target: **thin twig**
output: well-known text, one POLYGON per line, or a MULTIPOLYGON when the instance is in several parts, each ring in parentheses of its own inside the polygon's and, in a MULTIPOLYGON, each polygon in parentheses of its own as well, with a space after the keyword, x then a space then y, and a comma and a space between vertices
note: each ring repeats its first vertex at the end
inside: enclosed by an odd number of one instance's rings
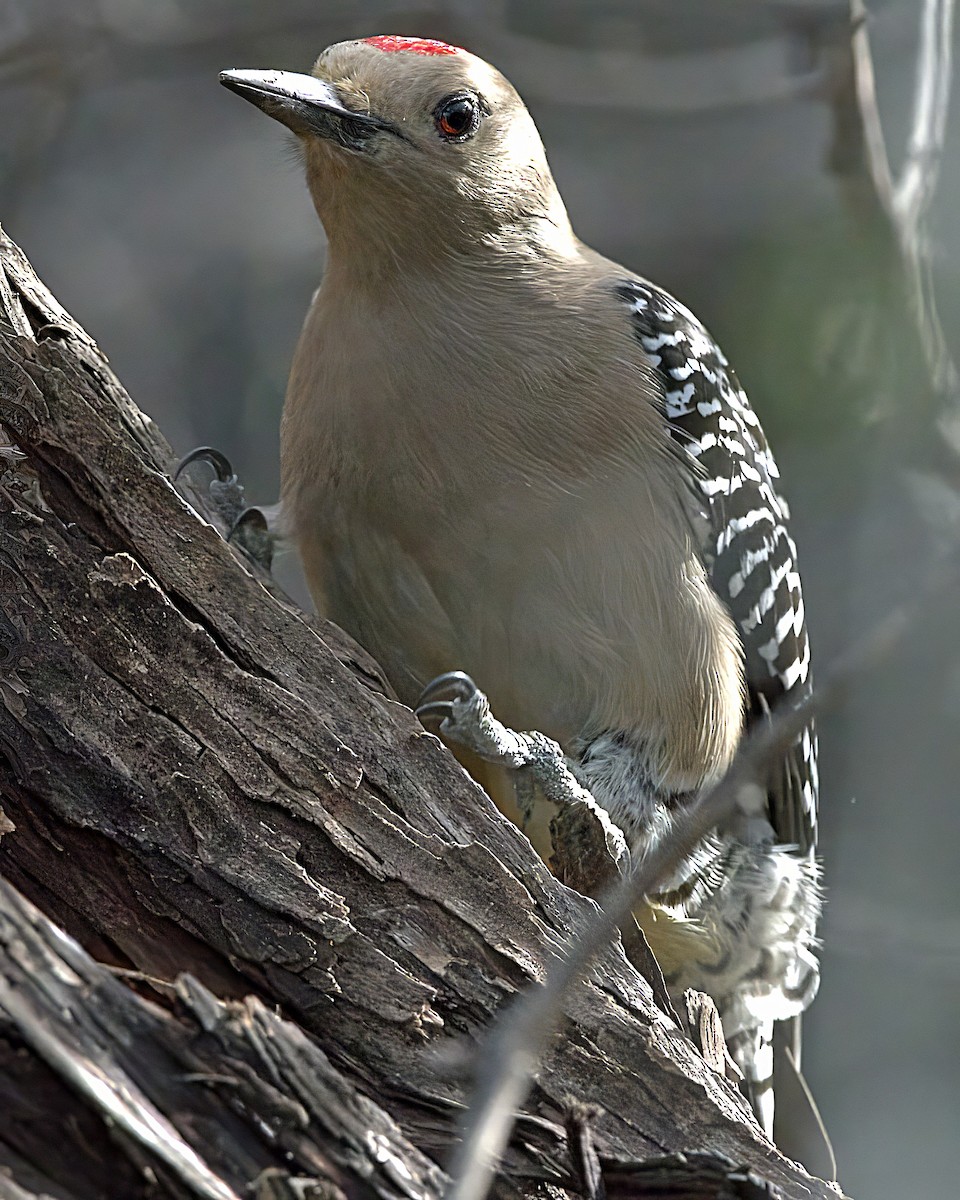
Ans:
POLYGON ((892 251, 899 256, 904 278, 907 301, 913 314, 934 397, 953 409, 960 396, 957 371, 948 350, 936 308, 929 246, 924 234, 924 221, 935 191, 942 154, 951 83, 954 0, 923 0, 911 135, 899 180, 894 179, 878 106, 865 0, 848 0, 852 29, 846 62, 836 65, 832 101, 835 134, 831 160, 857 221, 878 215, 890 234, 892 251))
POLYGON ((906 158, 900 179, 895 188, 892 218, 895 224, 908 282, 909 294, 934 390, 938 396, 955 402, 960 396, 957 372, 946 344, 937 311, 932 276, 931 256, 924 229, 926 215, 934 195, 941 162, 952 75, 952 40, 954 0, 925 0, 922 14, 912 129, 906 158))
POLYGON ((876 197, 885 213, 892 217, 894 201, 894 184, 877 102, 875 77, 870 46, 868 15, 864 0, 850 0, 851 39, 850 48, 854 88, 860 120, 860 126, 863 148, 863 164, 872 182, 876 197))
POLYGON ((951 83, 953 0, 925 0, 922 18, 914 104, 914 116, 907 154, 895 192, 895 210, 904 227, 916 227, 929 205, 937 183, 943 147, 951 83))
POLYGON ((838 1179, 838 1164, 832 1140, 827 1129, 826 1124, 819 1106, 794 1054, 794 1050, 788 1046, 784 1051, 795 1079, 801 1090, 811 1113, 825 1149, 830 1170, 829 1177, 832 1182, 836 1183, 838 1179))

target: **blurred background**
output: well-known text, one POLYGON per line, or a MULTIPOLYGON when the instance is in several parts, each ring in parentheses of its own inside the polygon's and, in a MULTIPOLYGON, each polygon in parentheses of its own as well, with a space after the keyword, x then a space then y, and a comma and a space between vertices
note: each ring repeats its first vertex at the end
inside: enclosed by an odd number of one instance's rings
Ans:
MULTIPOLYGON (((323 264, 324 240, 282 129, 217 84, 217 71, 234 66, 307 70, 323 45, 384 31, 444 38, 492 60, 514 81, 536 117, 575 227, 585 241, 678 294, 711 327, 735 365, 774 445, 792 506, 814 647, 821 672, 871 620, 916 590, 960 512, 943 482, 957 465, 932 432, 939 402, 930 390, 893 240, 875 202, 850 111, 849 4, 844 0, 456 0, 418 5, 370 0, 0 0, 0 219, 59 298, 95 336, 135 400, 152 415, 179 453, 206 442, 228 453, 257 503, 276 499, 279 416, 292 347, 323 264)), ((960 886, 956 869, 960 844, 960 653, 954 597, 933 607, 884 665, 862 678, 822 721, 822 846, 827 886, 821 995, 805 1019, 805 1069, 836 1147, 841 1181, 851 1195, 879 1200, 957 1198, 956 1150, 960 1116, 960 886)), ((873 0, 869 26, 882 124, 895 174, 903 161, 913 117, 922 0, 873 0)), ((934 281, 948 348, 960 354, 960 146, 956 121, 948 121, 942 173, 928 222, 934 281)))

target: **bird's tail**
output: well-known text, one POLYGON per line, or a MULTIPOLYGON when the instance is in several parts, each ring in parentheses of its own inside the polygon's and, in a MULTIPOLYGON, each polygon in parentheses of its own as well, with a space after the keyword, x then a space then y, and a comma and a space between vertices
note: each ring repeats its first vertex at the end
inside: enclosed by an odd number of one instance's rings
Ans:
POLYGON ((774 1091, 773 1020, 768 1020, 756 1027, 741 1029, 727 1039, 730 1054, 743 1076, 743 1087, 761 1126, 769 1138, 773 1139, 774 1107, 774 1091))
POLYGON ((779 1149, 790 1158, 800 1162, 813 1174, 824 1179, 837 1181, 837 1165, 833 1147, 818 1106, 800 1068, 800 1033, 801 1017, 777 1023, 774 1035, 774 1079, 776 1098, 775 1140, 779 1149))
POLYGON ((816 1176, 836 1180, 837 1167, 831 1143, 819 1111, 800 1070, 800 1017, 776 1024, 776 1037, 773 1021, 738 1031, 728 1041, 728 1051, 744 1076, 743 1088, 763 1129, 787 1156, 801 1162, 816 1176), (776 1108, 776 1136, 774 1140, 774 1118, 776 1108))

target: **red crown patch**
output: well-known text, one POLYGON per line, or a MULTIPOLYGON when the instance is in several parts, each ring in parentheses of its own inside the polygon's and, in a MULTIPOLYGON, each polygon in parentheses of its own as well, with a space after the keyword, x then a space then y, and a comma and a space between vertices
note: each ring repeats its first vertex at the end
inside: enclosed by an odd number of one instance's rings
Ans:
POLYGON ((366 44, 370 44, 385 52, 407 51, 424 55, 434 55, 455 54, 460 52, 460 48, 452 46, 444 42, 437 40, 394 35, 381 35, 362 39, 366 44))

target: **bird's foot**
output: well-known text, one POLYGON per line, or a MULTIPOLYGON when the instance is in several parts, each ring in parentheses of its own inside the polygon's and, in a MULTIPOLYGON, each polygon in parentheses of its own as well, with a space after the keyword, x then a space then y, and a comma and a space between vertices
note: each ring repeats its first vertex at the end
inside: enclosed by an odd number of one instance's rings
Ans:
POLYGON ((590 794, 578 781, 570 768, 558 743, 538 732, 518 732, 506 727, 493 716, 487 698, 468 675, 458 670, 439 676, 426 686, 414 709, 423 723, 435 726, 450 741, 469 750, 486 761, 523 774, 526 780, 537 786, 547 800, 560 805, 587 801, 594 803, 590 794))
POLYGON ((577 778, 558 743, 539 732, 518 732, 506 727, 493 716, 487 698, 468 675, 458 671, 441 675, 426 686, 414 710, 425 725, 436 727, 450 741, 473 752, 481 758, 511 771, 522 828, 527 828, 538 795, 557 807, 550 825, 552 848, 551 867, 569 886, 588 895, 599 895, 618 877, 630 869, 630 854, 623 834, 607 812, 577 778))
POLYGON ((276 538, 269 526, 266 515, 258 508, 246 505, 243 487, 226 456, 212 447, 199 447, 184 456, 175 467, 172 476, 174 484, 186 469, 195 463, 202 462, 211 467, 215 475, 207 487, 207 497, 222 528, 225 540, 239 547, 244 554, 269 573, 271 569, 276 538))

